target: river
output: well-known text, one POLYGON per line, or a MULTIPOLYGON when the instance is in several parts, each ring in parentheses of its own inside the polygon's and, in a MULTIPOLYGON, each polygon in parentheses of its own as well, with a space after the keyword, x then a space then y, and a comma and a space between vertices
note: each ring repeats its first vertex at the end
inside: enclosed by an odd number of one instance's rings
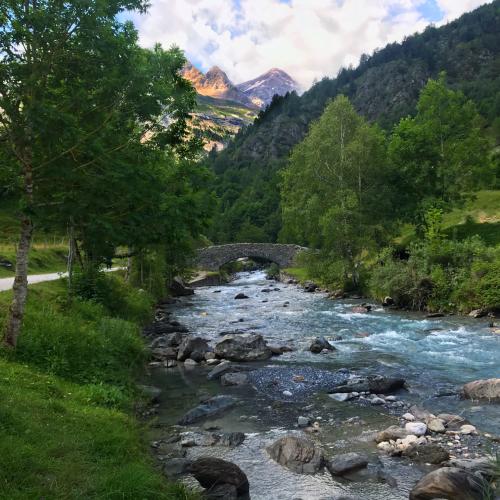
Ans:
MULTIPOLYGON (((262 334, 269 344, 289 345, 295 350, 257 365, 299 374, 311 368, 333 371, 345 368, 357 374, 397 375, 406 379, 409 389, 397 395, 405 403, 417 404, 436 414, 442 412, 459 414, 483 431, 500 435, 500 413, 498 405, 479 404, 459 399, 456 391, 467 381, 500 376, 500 337, 490 330, 487 319, 479 320, 453 316, 429 319, 420 314, 389 311, 376 306, 368 313, 354 313, 351 309, 361 301, 351 300, 333 301, 318 293, 306 293, 297 286, 266 280, 264 271, 241 273, 227 286, 198 288, 194 296, 184 298, 171 308, 175 318, 193 333, 216 342, 224 331, 244 330, 262 334), (307 348, 316 336, 343 338, 333 343, 337 350, 327 354, 312 354, 307 348), (243 291, 249 298, 245 300, 234 300, 235 295, 243 291), (261 291, 265 288, 272 289, 267 294, 261 291)), ((208 423, 225 431, 246 432, 245 442, 236 448, 194 447, 187 452, 190 457, 201 455, 221 456, 237 464, 248 474, 252 499, 263 500, 299 499, 312 500, 348 495, 365 499, 406 499, 409 491, 426 470, 403 460, 380 456, 373 441, 373 433, 397 422, 397 418, 384 408, 332 400, 323 392, 281 396, 266 390, 265 386, 223 387, 217 382, 205 379, 209 367, 153 368, 147 382, 162 389, 156 435, 179 431, 174 425, 186 411, 195 406, 203 395, 232 394, 240 401, 235 408, 208 423), (329 455, 355 450, 367 452, 397 481, 397 486, 369 479, 358 481, 333 480, 328 471, 312 476, 294 474, 271 460, 264 448, 286 432, 297 432, 296 423, 299 415, 306 415, 319 423, 321 428, 317 437, 329 455)))

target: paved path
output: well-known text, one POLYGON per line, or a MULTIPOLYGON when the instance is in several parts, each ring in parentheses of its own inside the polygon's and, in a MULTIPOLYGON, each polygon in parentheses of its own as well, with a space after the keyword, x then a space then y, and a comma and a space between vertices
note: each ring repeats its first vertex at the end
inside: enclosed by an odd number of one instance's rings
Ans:
MULTIPOLYGON (((58 272, 60 273, 53 273, 33 275, 28 275, 28 284, 32 284, 56 280, 62 277, 66 277, 67 273, 58 272)), ((11 289, 13 285, 14 279, 13 277, 0 279, 0 291, 6 291, 11 289)), ((105 269, 105 272, 116 271, 124 268, 118 267, 109 269, 105 269)))

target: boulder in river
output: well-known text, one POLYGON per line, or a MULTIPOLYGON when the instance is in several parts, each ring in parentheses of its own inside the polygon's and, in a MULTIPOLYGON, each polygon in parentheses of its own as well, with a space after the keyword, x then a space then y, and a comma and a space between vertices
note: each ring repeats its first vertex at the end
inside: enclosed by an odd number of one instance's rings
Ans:
POLYGON ((241 292, 237 294, 234 298, 238 300, 244 299, 248 299, 249 297, 245 294, 241 292))
MULTIPOLYGON (((209 490, 208 495, 212 491, 220 488, 224 485, 233 486, 229 490, 236 489, 236 498, 241 499, 249 499, 249 485, 247 476, 238 466, 232 463, 218 458, 210 457, 200 457, 187 466, 187 471, 194 476, 203 487, 209 490)), ((227 498, 228 491, 225 491, 226 495, 218 498, 227 498)))
POLYGON ((410 434, 417 436, 423 436, 426 434, 427 430, 427 426, 425 423, 421 422, 409 422, 405 424, 405 429, 409 435, 410 434))
POLYGON ((187 287, 183 281, 181 277, 175 277, 172 281, 169 288, 171 293, 174 297, 187 296, 194 294, 194 289, 187 287))
POLYGON ((323 352, 321 351, 326 350, 333 351, 337 349, 329 343, 328 340, 323 337, 316 337, 310 346, 309 350, 313 353, 317 354, 323 352))
POLYGON ((178 361, 184 361, 189 358, 193 359, 195 361, 199 362, 205 360, 205 355, 210 349, 207 341, 201 337, 197 337, 187 336, 183 341, 179 347, 177 358, 178 361))
POLYGON ((414 444, 402 452, 404 456, 411 459, 416 462, 434 464, 441 464, 449 459, 449 455, 448 451, 438 444, 432 443, 424 443, 422 444, 414 444))
POLYGON ((337 455, 326 462, 326 467, 332 475, 342 476, 363 468, 367 467, 368 463, 368 457, 363 454, 352 452, 348 453, 337 455))
POLYGON ((470 382, 464 385, 462 391, 463 395, 466 399, 479 400, 487 400, 493 402, 500 402, 500 378, 490 378, 492 379, 478 380, 470 382))
POLYGON ((311 281, 306 281, 304 284, 304 291, 311 293, 315 292, 318 287, 319 286, 315 283, 311 281))
POLYGON ((330 392, 340 393, 341 392, 370 392, 374 394, 386 394, 400 389, 405 387, 405 380, 397 377, 387 377, 380 375, 374 375, 372 376, 355 378, 348 380, 344 383, 333 386, 330 392))
POLYGON ((314 442, 308 439, 296 436, 285 436, 268 447, 267 450, 272 459, 294 472, 306 474, 313 474, 319 471, 323 464, 323 452, 314 442))
POLYGON ((215 347, 215 352, 218 357, 234 361, 251 361, 266 360, 270 358, 272 354, 271 350, 261 335, 257 334, 247 333, 239 335, 226 335, 215 347))
POLYGON ((481 500, 483 497, 482 484, 478 477, 463 470, 455 467, 444 467, 433 471, 423 477, 410 492, 409 500, 416 500, 445 499, 452 500, 481 500))
POLYGON ((187 412, 179 421, 179 425, 190 425, 204 418, 213 416, 232 407, 237 402, 232 396, 221 395, 210 398, 196 407, 187 412))

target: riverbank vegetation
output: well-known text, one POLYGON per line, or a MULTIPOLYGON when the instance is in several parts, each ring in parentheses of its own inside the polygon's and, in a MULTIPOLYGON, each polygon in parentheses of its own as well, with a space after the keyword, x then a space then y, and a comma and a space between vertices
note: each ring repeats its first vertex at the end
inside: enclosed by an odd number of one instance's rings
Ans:
MULTIPOLYGON (((105 275, 101 282, 102 300, 84 300, 77 297, 67 298, 67 284, 64 280, 31 286, 22 335, 15 351, 0 351, 0 396, 2 400, 0 426, 0 497, 12 499, 38 498, 187 499, 192 498, 184 487, 167 483, 160 472, 154 468, 141 427, 133 415, 136 400, 141 399, 133 382, 142 368, 147 356, 140 334, 140 326, 150 320, 154 298, 146 292, 135 289, 125 283, 122 276, 105 275)), ((11 292, 0 293, 0 327, 6 323, 11 292)))
MULTIPOLYGON (((474 221, 470 216, 460 225, 459 210, 474 201, 478 191, 496 183, 498 158, 491 153, 491 146, 483 131, 482 120, 473 103, 460 92, 449 89, 444 73, 437 80, 430 80, 421 93, 415 116, 402 119, 390 135, 385 134, 375 125, 371 125, 359 116, 346 96, 339 96, 327 106, 321 118, 312 124, 307 136, 293 150, 288 167, 283 170, 282 195, 283 227, 280 234, 281 240, 301 244, 316 250, 301 259, 309 277, 337 289, 360 292, 381 300, 388 296, 400 307, 420 310, 469 312, 474 309, 493 311, 500 309, 500 249, 494 230, 476 234, 474 221), (412 228, 403 244, 397 237, 406 226, 412 228), (444 226, 444 217, 448 216, 448 227, 444 226)), ((494 192, 482 191, 480 200, 495 200, 494 192)), ((483 222, 497 226, 497 219, 483 222)), ((493 207, 482 207, 490 212, 493 207)))

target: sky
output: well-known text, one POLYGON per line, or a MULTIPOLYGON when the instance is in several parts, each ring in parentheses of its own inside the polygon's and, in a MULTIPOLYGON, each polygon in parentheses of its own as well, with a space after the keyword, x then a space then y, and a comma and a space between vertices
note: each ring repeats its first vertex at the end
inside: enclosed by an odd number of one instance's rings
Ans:
POLYGON ((423 30, 429 24, 441 25, 487 2, 483 0, 150 0, 149 12, 144 15, 128 14, 138 28, 141 46, 151 47, 159 41, 165 48, 176 45, 184 50, 187 58, 203 72, 215 64, 223 69, 235 84, 254 78, 274 66, 285 70, 305 89, 322 76, 335 76, 340 68, 358 64, 361 53, 369 54, 391 42, 401 41, 404 37, 423 30))

